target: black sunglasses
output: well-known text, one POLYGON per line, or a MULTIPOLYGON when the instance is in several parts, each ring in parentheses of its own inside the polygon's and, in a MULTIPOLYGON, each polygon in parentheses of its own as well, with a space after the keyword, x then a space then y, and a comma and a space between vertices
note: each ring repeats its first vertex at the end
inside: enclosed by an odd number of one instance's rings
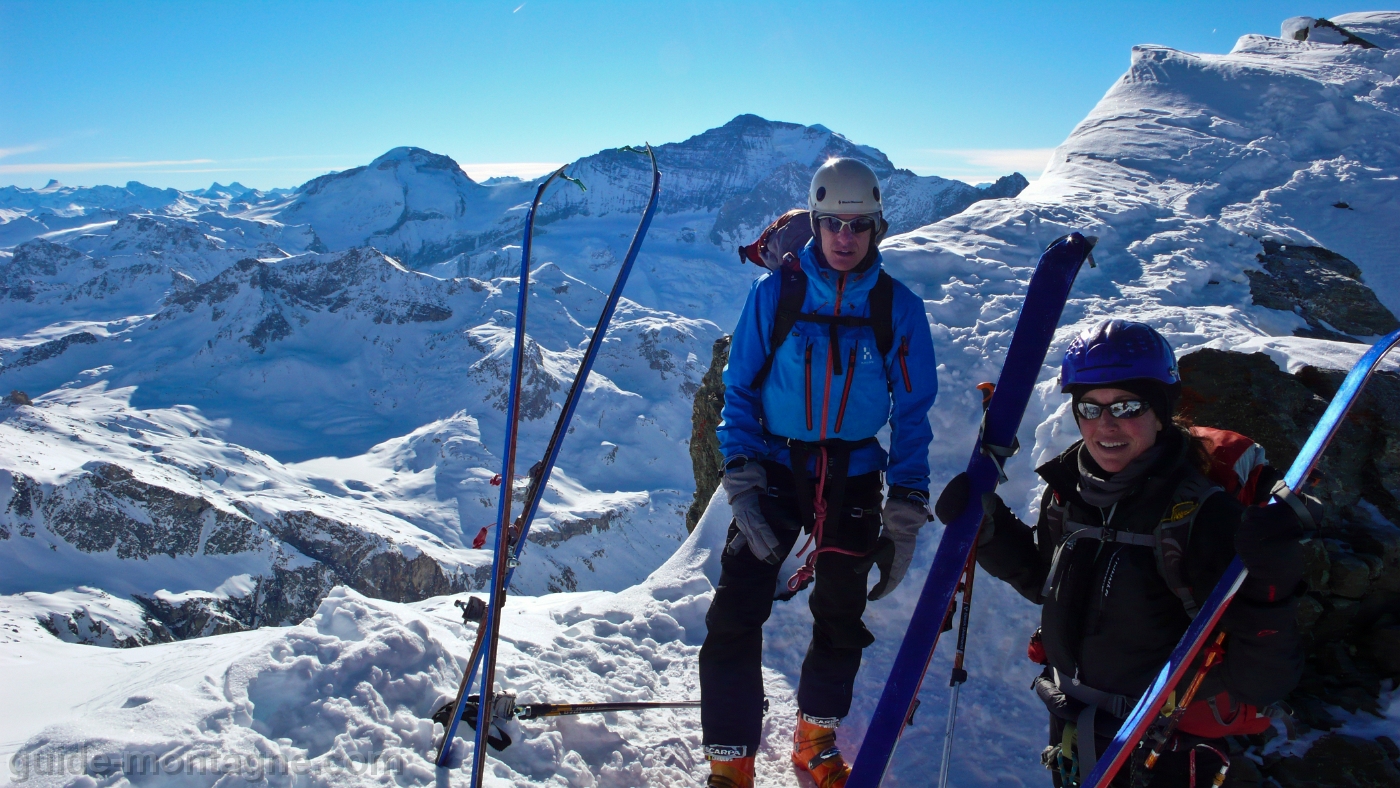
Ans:
POLYGON ((876 220, 867 216, 860 216, 851 220, 845 220, 833 215, 822 215, 818 217, 818 225, 834 234, 839 234, 845 227, 849 226, 854 234, 858 234, 874 230, 876 226, 876 220))
POLYGON ((1149 410, 1148 404, 1140 400, 1129 400, 1117 402, 1107 405, 1101 405, 1081 400, 1074 407, 1079 416, 1086 420, 1096 420, 1106 411, 1117 419, 1133 419, 1141 416, 1149 410))

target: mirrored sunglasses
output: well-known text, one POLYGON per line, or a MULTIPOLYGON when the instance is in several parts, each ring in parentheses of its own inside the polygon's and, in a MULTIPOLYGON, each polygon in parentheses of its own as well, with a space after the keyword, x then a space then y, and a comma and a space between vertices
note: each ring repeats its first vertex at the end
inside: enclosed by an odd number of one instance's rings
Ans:
POLYGON ((1149 406, 1141 400, 1129 400, 1117 402, 1107 405, 1101 405, 1082 400, 1075 404, 1075 409, 1081 418, 1087 420, 1096 420, 1106 411, 1117 419, 1130 419, 1139 417, 1149 410, 1149 406))
POLYGON ((876 220, 868 216, 859 216, 851 220, 844 220, 834 215, 820 215, 818 219, 819 225, 833 234, 838 234, 849 225, 853 234, 858 234, 871 231, 876 227, 876 220))

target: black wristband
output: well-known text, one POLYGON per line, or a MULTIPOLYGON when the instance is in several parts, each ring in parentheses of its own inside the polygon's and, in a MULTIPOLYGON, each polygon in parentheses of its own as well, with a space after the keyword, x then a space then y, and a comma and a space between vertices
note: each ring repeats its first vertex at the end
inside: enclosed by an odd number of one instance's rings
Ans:
POLYGON ((911 501, 923 507, 927 508, 929 501, 929 496, 926 491, 897 485, 889 487, 887 499, 899 499, 911 501))

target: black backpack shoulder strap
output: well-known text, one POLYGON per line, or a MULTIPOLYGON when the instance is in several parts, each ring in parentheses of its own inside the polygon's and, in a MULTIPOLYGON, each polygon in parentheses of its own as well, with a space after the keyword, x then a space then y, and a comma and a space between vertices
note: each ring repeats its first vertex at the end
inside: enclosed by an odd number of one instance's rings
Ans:
POLYGON ((1177 487, 1170 504, 1154 531, 1154 551, 1159 574, 1183 604, 1188 616, 1194 618, 1200 608, 1192 593, 1186 576, 1185 561, 1195 520, 1207 498, 1223 490, 1202 473, 1192 469, 1177 487))
POLYGON ((869 315, 879 351, 882 357, 887 356, 894 345, 894 334, 892 312, 893 307, 894 279, 882 269, 868 296, 869 315))
POLYGON ((771 370, 777 350, 786 339, 800 317, 807 289, 807 276, 798 265, 785 264, 776 275, 780 276, 780 293, 770 335, 769 350, 764 362, 750 385, 755 389, 760 388, 771 370))

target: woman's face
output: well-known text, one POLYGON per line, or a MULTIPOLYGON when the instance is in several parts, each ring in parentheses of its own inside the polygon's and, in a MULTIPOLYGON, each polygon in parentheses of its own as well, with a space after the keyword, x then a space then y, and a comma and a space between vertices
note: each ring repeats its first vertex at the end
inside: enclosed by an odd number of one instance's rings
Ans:
MULTIPOLYGON (((1076 419, 1085 444, 1096 463, 1104 470, 1111 473, 1120 471, 1154 444, 1162 424, 1154 411, 1147 407, 1137 417, 1118 419, 1105 409, 1097 419, 1085 419, 1076 412, 1076 419)), ((1090 391, 1083 395, 1082 401, 1104 406, 1130 400, 1142 400, 1139 396, 1128 391, 1114 388, 1103 388, 1090 391)))

